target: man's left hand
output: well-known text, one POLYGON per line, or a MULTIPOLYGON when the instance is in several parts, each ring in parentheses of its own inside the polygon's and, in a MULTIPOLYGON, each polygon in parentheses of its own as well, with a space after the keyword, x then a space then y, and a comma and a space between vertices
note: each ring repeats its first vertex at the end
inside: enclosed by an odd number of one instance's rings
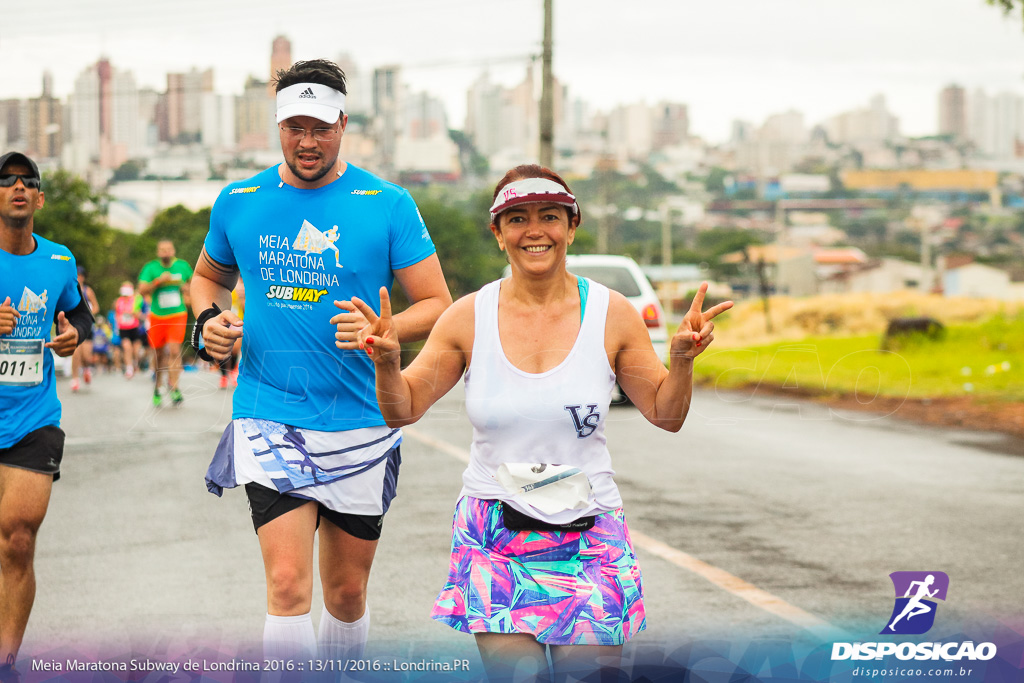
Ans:
POLYGON ((338 327, 335 336, 338 349, 360 349, 359 336, 360 331, 368 327, 369 322, 365 316, 356 306, 353 302, 349 301, 335 301, 334 305, 343 311, 330 319, 330 323, 338 327))
POLYGON ((43 346, 52 349, 59 357, 66 357, 73 354, 78 344, 78 330, 67 321, 63 312, 59 312, 56 323, 57 327, 57 336, 43 346))

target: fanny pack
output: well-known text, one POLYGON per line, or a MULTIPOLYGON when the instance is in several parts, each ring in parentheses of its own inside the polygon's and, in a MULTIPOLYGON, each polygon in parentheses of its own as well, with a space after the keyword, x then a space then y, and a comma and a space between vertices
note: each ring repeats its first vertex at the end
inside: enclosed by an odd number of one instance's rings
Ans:
MULTIPOLYGON (((504 463, 497 470, 496 479, 508 493, 516 495, 518 499, 543 513, 552 515, 569 510, 583 510, 591 504, 592 490, 588 477, 578 468, 560 465, 520 463, 504 463)), ((510 530, 581 531, 593 528, 597 516, 585 516, 567 523, 555 524, 538 519, 518 511, 510 505, 499 502, 505 527, 510 530)))
POLYGON ((502 513, 502 521, 505 528, 511 531, 549 531, 578 532, 591 529, 596 521, 596 515, 585 516, 564 524, 552 524, 535 518, 520 512, 499 500, 498 505, 502 513))

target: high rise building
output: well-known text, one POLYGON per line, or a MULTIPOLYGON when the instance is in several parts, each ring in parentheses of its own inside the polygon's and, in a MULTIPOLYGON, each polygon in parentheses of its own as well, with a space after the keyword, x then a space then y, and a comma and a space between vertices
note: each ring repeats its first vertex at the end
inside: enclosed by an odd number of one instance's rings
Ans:
POLYGON ((760 179, 770 177, 790 170, 797 161, 803 156, 810 138, 802 113, 794 109, 778 114, 770 115, 756 131, 749 130, 744 125, 734 126, 734 135, 747 135, 751 136, 736 142, 736 163, 739 168, 748 169, 760 179))
POLYGON ((102 58, 95 64, 85 69, 76 80, 74 89, 68 99, 68 133, 62 153, 65 166, 75 171, 86 171, 93 167, 113 169, 139 153, 143 137, 139 114, 139 98, 134 78, 130 72, 115 69, 107 59, 102 58))
POLYGON ((144 127, 140 115, 140 107, 137 84, 131 72, 112 70, 110 77, 110 86, 109 145, 107 149, 108 156, 104 168, 115 168, 129 159, 138 157, 142 150, 144 138, 144 127))
POLYGON ((951 135, 955 141, 963 141, 967 139, 967 101, 965 89, 953 83, 939 92, 939 125, 938 130, 940 135, 951 135))
POLYGON ((343 52, 335 61, 345 74, 347 92, 346 97, 346 115, 372 116, 373 96, 373 82, 371 78, 366 78, 365 74, 349 54, 343 52))
POLYGON ((609 114, 607 128, 607 152, 621 162, 633 159, 647 157, 652 148, 654 132, 653 126, 654 118, 650 107, 642 102, 614 107, 609 114))
POLYGON ((43 88, 41 97, 27 100, 27 138, 25 148, 29 155, 42 159, 57 159, 61 155, 63 107, 60 101, 53 96, 52 75, 46 71, 43 76, 43 88))
POLYGON ((194 68, 187 73, 167 73, 167 79, 165 140, 172 143, 186 143, 198 141, 201 135, 202 123, 202 100, 204 94, 213 92, 213 84, 214 78, 212 69, 201 72, 194 68))
POLYGON ((291 42, 288 38, 282 35, 278 35, 273 39, 270 63, 270 72, 267 85, 267 92, 269 96, 276 97, 275 80, 279 71, 287 70, 292 64, 291 42))
POLYGON ((0 101, 0 142, 7 143, 3 146, 7 149, 24 149, 28 143, 25 137, 28 129, 24 121, 27 117, 25 103, 19 99, 8 99, 0 101))
POLYGON ((485 71, 470 87, 467 93, 467 105, 464 132, 472 141, 477 151, 486 157, 498 151, 502 145, 502 132, 499 125, 500 114, 503 103, 503 89, 498 85, 490 81, 489 74, 485 71))
POLYGON ((441 135, 447 136, 448 127, 446 112, 442 101, 425 92, 420 92, 405 98, 402 104, 401 129, 401 136, 413 139, 423 139, 441 135))
POLYGON ((1024 138, 1024 98, 1013 93, 1005 92, 990 96, 978 88, 969 101, 968 135, 981 155, 996 160, 1009 160, 1017 157, 1018 145, 1024 138))
POLYGON ((141 129, 141 144, 144 154, 156 148, 161 138, 160 131, 160 121, 166 119, 165 113, 165 96, 151 88, 143 88, 138 91, 139 115, 139 121, 141 129))
POLYGON ((273 137, 276 129, 275 100, 267 96, 267 83, 250 76, 246 82, 243 94, 235 99, 235 127, 239 151, 268 150, 272 148, 273 137))
POLYGON ((687 141, 689 137, 689 122, 687 105, 678 103, 660 102, 652 109, 653 121, 653 132, 652 145, 653 149, 658 150, 679 145, 687 141))
POLYGON ((881 146, 887 142, 899 137, 899 120, 889 112, 883 95, 876 95, 870 102, 868 107, 841 113, 825 122, 825 126, 830 142, 858 146, 881 146))
POLYGON ((201 105, 201 140, 204 147, 209 151, 229 151, 235 147, 236 139, 236 133, 235 98, 210 92, 202 94, 201 105))
MULTIPOLYGON (((513 166, 528 160, 537 161, 539 157, 540 111, 540 63, 527 66, 523 81, 510 88, 493 83, 485 70, 467 91, 466 114, 463 130, 479 153, 488 158, 493 168, 513 166)), ((579 144, 593 148, 594 139, 586 137, 593 132, 590 114, 582 103, 571 101, 567 87, 553 77, 552 84, 552 104, 554 143, 557 157, 559 151, 574 148, 579 144)))
POLYGON ((402 86, 400 82, 400 67, 395 64, 376 68, 373 75, 373 111, 376 130, 376 144, 381 172, 385 174, 393 173, 395 169, 395 149, 400 127, 400 113, 402 109, 402 86))

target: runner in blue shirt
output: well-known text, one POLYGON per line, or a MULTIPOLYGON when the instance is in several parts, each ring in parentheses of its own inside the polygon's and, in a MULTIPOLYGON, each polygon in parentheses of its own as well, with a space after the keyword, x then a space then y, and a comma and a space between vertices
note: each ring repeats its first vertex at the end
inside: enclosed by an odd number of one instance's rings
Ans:
POLYGON ((15 659, 24 634, 35 593, 33 562, 36 535, 45 515, 53 482, 60 476, 59 468, 63 453, 64 433, 60 428, 61 406, 57 397, 51 349, 62 358, 71 355, 80 342, 91 337, 92 317, 78 287, 75 259, 66 247, 33 234, 34 215, 45 203, 37 164, 21 153, 10 152, 0 156, 0 682, 16 678, 15 659), (56 324, 56 335, 51 340, 51 328, 56 324))
POLYGON ((262 552, 267 580, 268 607, 264 633, 265 658, 305 660, 318 655, 333 660, 361 658, 369 627, 366 587, 384 516, 396 491, 402 433, 386 426, 376 402, 373 365, 358 348, 357 333, 368 323, 351 300, 377 301, 379 288, 397 280, 413 305, 394 318, 404 341, 423 339, 451 299, 429 234, 408 191, 338 158, 347 117, 344 113, 345 76, 335 63, 313 59, 277 73, 277 112, 284 163, 223 189, 212 211, 209 232, 192 281, 192 302, 197 321, 191 342, 211 359, 226 359, 237 339, 242 338, 242 355, 231 420, 206 476, 211 492, 244 484, 262 552), (312 625, 313 547, 319 527, 319 569, 325 603, 317 637, 312 625), (230 311, 231 291, 240 275, 247 293, 244 322, 230 311))

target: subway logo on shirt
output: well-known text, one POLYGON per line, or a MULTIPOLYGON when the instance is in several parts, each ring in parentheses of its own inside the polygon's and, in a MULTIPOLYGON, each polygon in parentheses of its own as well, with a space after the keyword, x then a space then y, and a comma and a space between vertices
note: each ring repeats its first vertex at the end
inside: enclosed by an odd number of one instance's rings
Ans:
POLYGON ((266 295, 268 299, 274 299, 290 301, 311 302, 318 303, 322 297, 329 292, 325 289, 316 289, 300 287, 283 286, 271 285, 266 295))

